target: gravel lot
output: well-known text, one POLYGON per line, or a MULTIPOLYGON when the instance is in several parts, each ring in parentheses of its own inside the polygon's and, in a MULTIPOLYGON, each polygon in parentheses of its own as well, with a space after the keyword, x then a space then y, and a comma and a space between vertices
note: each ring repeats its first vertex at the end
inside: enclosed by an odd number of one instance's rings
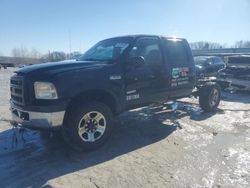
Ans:
POLYGON ((250 187, 250 94, 244 93, 223 93, 223 100, 218 111, 214 113, 203 113, 198 106, 196 99, 184 99, 176 103, 177 110, 173 111, 169 108, 170 104, 158 105, 137 109, 124 113, 115 120, 116 125, 112 135, 106 145, 95 151, 83 153, 76 153, 67 148, 60 135, 51 133, 32 131, 26 129, 12 128, 9 122, 10 118, 9 105, 9 78, 14 69, 1 70, 0 69, 0 187, 108 187, 208 187, 250 187))

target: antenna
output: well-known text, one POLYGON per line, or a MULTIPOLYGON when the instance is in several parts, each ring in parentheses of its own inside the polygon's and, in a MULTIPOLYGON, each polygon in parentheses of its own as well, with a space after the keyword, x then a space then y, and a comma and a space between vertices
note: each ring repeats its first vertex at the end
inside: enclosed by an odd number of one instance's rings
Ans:
POLYGON ((69 38, 69 60, 71 57, 71 32, 69 28, 68 32, 69 38))

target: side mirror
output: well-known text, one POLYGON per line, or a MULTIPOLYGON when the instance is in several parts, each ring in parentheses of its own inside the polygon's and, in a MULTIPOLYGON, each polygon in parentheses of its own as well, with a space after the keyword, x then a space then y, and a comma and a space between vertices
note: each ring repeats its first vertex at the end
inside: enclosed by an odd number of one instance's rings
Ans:
POLYGON ((135 67, 140 67, 144 66, 145 62, 145 60, 143 56, 135 56, 137 57, 132 57, 128 59, 129 63, 130 64, 135 67))

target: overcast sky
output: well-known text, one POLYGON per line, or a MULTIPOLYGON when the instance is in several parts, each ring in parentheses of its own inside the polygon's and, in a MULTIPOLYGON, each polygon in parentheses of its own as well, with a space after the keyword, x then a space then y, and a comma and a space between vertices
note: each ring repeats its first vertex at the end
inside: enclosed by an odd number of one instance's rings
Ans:
POLYGON ((5 55, 11 55, 11 50, 15 47, 23 46, 29 49, 35 48, 44 53, 55 50, 69 52, 71 43, 71 50, 84 51, 95 43, 102 39, 114 36, 130 34, 158 34, 170 36, 178 36, 185 37, 190 42, 202 40, 222 43, 226 43, 230 45, 239 40, 250 40, 250 0, 146 0, 45 0, 0 0, 0 54, 5 55))

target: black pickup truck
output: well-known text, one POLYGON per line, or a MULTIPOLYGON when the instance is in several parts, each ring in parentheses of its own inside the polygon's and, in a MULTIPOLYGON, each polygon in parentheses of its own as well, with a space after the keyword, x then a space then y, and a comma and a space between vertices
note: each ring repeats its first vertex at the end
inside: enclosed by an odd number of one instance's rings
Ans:
POLYGON ((17 70, 10 80, 11 98, 10 102, 13 119, 14 124, 34 129, 51 129, 60 128, 67 143, 71 146, 78 149, 92 149, 97 147, 104 143, 111 133, 113 116, 117 115, 126 110, 144 106, 153 103, 164 102, 190 96, 194 96, 199 97, 199 101, 201 108, 205 111, 211 111, 216 109, 219 104, 221 92, 219 87, 216 83, 196 80, 195 65, 188 42, 184 39, 150 35, 134 35, 111 38, 99 42, 91 48, 78 59, 74 61, 66 61, 40 64, 28 66, 21 69, 17 70))

